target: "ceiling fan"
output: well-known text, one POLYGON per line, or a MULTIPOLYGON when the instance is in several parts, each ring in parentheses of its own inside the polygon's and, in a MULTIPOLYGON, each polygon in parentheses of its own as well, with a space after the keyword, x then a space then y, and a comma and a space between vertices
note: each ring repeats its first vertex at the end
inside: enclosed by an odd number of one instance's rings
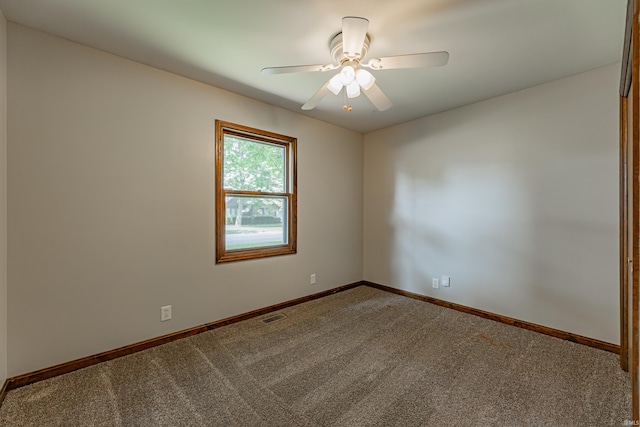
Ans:
POLYGON ((443 51, 374 58, 366 62, 362 62, 368 52, 370 40, 367 31, 369 22, 366 18, 347 16, 342 19, 342 31, 331 40, 329 45, 331 54, 335 60, 336 64, 269 67, 262 69, 262 75, 268 75, 301 72, 324 72, 341 69, 302 106, 302 110, 310 110, 315 108, 322 99, 330 93, 337 95, 345 88, 345 104, 343 108, 348 111, 352 111, 352 107, 347 105, 347 99, 357 98, 362 92, 380 112, 392 107, 392 103, 375 82, 375 78, 365 67, 375 71, 380 70, 407 68, 413 68, 433 66, 443 66, 447 64, 449 57, 448 52, 443 51))

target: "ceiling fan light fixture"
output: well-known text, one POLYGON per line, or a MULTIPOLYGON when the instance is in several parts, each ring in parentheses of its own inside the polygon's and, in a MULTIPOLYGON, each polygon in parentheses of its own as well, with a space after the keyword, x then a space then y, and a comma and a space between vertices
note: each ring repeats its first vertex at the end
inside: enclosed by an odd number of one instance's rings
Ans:
POLYGON ((310 110, 315 108, 321 100, 329 94, 339 95, 344 86, 345 108, 349 112, 353 108, 347 104, 347 98, 355 98, 362 94, 371 102, 378 111, 385 111, 393 105, 388 98, 376 83, 375 77, 368 71, 361 68, 376 70, 388 70, 406 68, 433 67, 446 65, 449 59, 449 53, 445 51, 417 53, 374 58, 366 62, 362 62, 368 53, 371 40, 367 33, 369 21, 365 18, 350 16, 345 16, 342 21, 342 31, 334 35, 329 42, 330 53, 335 62, 330 64, 322 65, 307 65, 276 67, 269 67, 262 69, 261 73, 265 75, 304 72, 325 72, 331 70, 339 70, 302 106, 302 110, 310 110))
POLYGON ((358 69, 355 74, 355 79, 364 90, 368 90, 372 87, 375 82, 375 77, 369 72, 363 69, 358 69))
POLYGON ((345 86, 347 86, 353 82, 355 78, 355 69, 350 65, 345 65, 341 70, 339 74, 339 79, 341 83, 345 86))
POLYGON ((358 82, 354 80, 350 84, 346 86, 347 97, 350 98, 355 98, 359 96, 360 94, 360 86, 358 82))
POLYGON ((329 81, 327 85, 327 87, 334 95, 338 95, 342 89, 343 85, 340 79, 340 74, 335 74, 329 81))

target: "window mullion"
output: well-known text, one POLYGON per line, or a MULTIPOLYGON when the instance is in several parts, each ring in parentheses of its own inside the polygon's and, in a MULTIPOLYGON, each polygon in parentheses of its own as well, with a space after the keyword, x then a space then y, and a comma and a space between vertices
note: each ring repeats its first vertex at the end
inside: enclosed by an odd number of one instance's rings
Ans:
POLYGON ((241 190, 223 189, 223 194, 226 195, 252 196, 261 197, 286 197, 290 195, 290 193, 285 193, 265 192, 247 191, 241 190))

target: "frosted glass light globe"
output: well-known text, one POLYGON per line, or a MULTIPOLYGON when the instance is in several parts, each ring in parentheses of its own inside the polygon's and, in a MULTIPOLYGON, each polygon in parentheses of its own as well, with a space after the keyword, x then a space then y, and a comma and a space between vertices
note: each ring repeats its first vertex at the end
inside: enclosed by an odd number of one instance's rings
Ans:
POLYGON ((358 69, 355 75, 356 80, 364 90, 368 90, 372 87, 375 82, 375 78, 372 74, 367 71, 363 69, 358 69))
POLYGON ((355 71, 353 67, 349 65, 347 65, 341 69, 339 76, 340 82, 345 86, 346 86, 353 82, 355 77, 355 71))
POLYGON ((335 74, 330 80, 327 86, 330 91, 335 95, 338 95, 341 90, 342 90, 343 86, 340 80, 340 74, 335 74))
POLYGON ((359 96, 360 94, 360 86, 358 82, 354 80, 350 84, 346 86, 347 97, 350 98, 354 98, 359 96))

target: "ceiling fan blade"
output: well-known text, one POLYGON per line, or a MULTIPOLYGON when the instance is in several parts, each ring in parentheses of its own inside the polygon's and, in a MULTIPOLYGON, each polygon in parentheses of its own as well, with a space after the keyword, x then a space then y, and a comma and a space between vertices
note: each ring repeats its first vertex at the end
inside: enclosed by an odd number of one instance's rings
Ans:
POLYGON ((366 36, 369 22, 368 19, 348 16, 343 18, 342 27, 342 32, 343 52, 345 56, 351 59, 360 58, 366 36))
POLYGON ((305 72, 322 72, 332 70, 338 68, 338 66, 333 64, 322 65, 318 64, 319 65, 308 65, 294 66, 272 67, 263 68, 261 72, 262 75, 270 75, 290 73, 305 72))
POLYGON ((371 59, 367 64, 362 64, 365 66, 377 70, 407 68, 429 67, 436 66, 443 66, 447 64, 449 59, 449 53, 445 51, 435 52, 402 55, 378 58, 371 59))
POLYGON ((374 105, 379 111, 383 111, 389 109, 393 104, 389 99, 382 91, 377 84, 373 84, 373 85, 370 89, 362 91, 366 96, 374 105))
POLYGON ((301 108, 304 110, 310 110, 314 109, 321 100, 330 93, 328 86, 330 82, 328 82, 318 90, 301 108))

